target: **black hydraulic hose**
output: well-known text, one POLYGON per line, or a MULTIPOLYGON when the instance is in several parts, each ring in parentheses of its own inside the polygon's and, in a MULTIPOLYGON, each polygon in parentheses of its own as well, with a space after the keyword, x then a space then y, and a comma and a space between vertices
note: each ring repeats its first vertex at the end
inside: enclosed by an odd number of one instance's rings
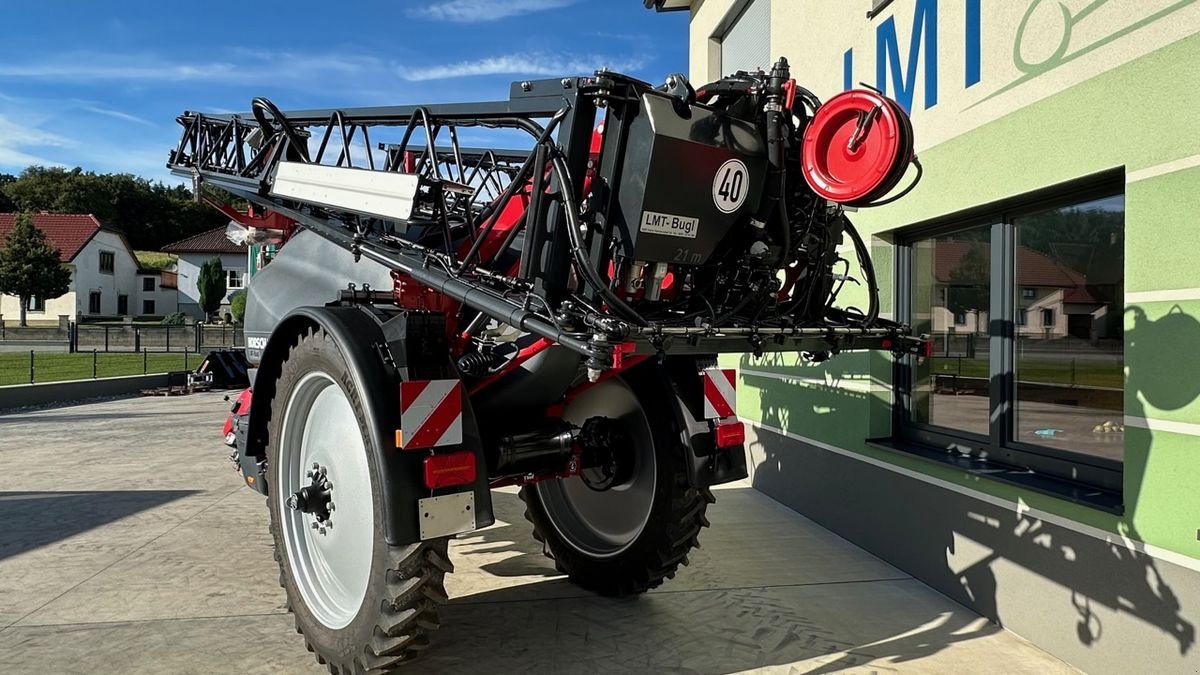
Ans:
POLYGON ((310 162, 307 145, 303 143, 295 131, 288 123, 287 119, 279 109, 268 99, 261 97, 256 97, 251 101, 252 114, 264 132, 268 130, 274 130, 274 124, 267 119, 264 110, 269 113, 279 123, 280 129, 301 159, 306 163, 310 162))
POLYGON ((459 301, 466 305, 485 313, 501 322, 522 330, 534 333, 564 345, 585 356, 591 356, 594 351, 588 341, 572 337, 530 310, 519 307, 481 287, 419 265, 399 268, 394 257, 378 253, 371 246, 361 246, 361 255, 390 267, 397 267, 419 283, 459 301))
POLYGON ((861 322, 864 327, 871 327, 878 318, 879 310, 879 291, 874 268, 864 241, 851 221, 843 216, 843 220, 854 244, 859 263, 862 268, 869 298, 868 312, 861 322))
POLYGON ((782 240, 780 255, 776 263, 776 267, 784 267, 789 260, 792 243, 790 220, 788 214, 786 198, 786 173, 784 168, 781 172, 780 178, 782 185, 780 191, 778 203, 782 240))
MULTIPOLYGON (((487 236, 495 226, 504 208, 511 199, 518 189, 522 189, 526 175, 532 170, 537 153, 531 152, 501 196, 496 201, 492 216, 481 229, 475 241, 456 269, 456 273, 461 274, 466 268, 478 255, 480 249, 487 236)), ((570 108, 563 108, 555 113, 540 134, 535 144, 535 148, 539 145, 549 142, 550 135, 568 112, 570 108)))
MULTIPOLYGON (((777 180, 770 181, 756 217, 761 222, 767 222, 781 200, 786 187, 786 176, 784 164, 784 143, 785 143, 783 106, 784 86, 791 74, 786 58, 781 57, 772 69, 769 78, 765 84, 764 123, 766 133, 767 155, 770 177, 777 180)), ((786 216, 784 227, 786 231, 786 216)))
POLYGON ((555 151, 551 160, 562 190, 564 211, 567 217, 566 229, 570 240, 570 246, 576 269, 604 298, 611 308, 628 320, 639 326, 649 325, 645 319, 609 289, 608 285, 602 280, 587 258, 580 236, 581 225, 577 208, 574 199, 572 181, 561 152, 555 151))
POLYGON ((400 260, 408 256, 381 252, 370 242, 355 242, 353 238, 334 226, 316 223, 304 214, 281 207, 280 212, 300 219, 310 231, 346 249, 355 251, 362 256, 382 264, 390 269, 402 271, 418 283, 442 293, 501 322, 555 341, 584 356, 593 357, 595 350, 587 340, 575 337, 529 310, 515 305, 503 297, 482 286, 465 282, 451 275, 448 269, 442 271, 414 259, 411 263, 400 260))

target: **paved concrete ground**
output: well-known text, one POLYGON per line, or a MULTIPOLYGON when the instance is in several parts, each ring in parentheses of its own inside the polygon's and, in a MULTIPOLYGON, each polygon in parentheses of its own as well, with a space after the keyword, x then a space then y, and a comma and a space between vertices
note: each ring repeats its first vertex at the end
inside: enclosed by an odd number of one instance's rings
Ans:
MULTIPOLYGON (((135 399, 0 416, 0 524, 0 673, 324 673, 304 649, 283 607, 261 499, 240 484, 217 437, 225 406, 218 392, 179 398, 135 399)), ((459 539, 451 548, 457 571, 447 580, 451 598, 433 648, 409 672, 661 673, 806 672, 1037 673, 1072 672, 1066 665, 964 609, 890 566, 747 487, 721 489, 700 549, 675 580, 641 598, 617 601, 590 596, 559 578, 528 534, 515 493, 496 495, 497 526, 459 539)))

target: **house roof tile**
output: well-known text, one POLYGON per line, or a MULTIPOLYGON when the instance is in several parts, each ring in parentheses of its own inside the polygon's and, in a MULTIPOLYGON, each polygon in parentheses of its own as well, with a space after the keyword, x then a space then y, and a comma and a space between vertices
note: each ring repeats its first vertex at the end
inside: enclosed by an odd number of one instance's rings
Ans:
POLYGON ((226 227, 224 226, 208 230, 164 246, 161 251, 173 253, 241 253, 245 251, 245 246, 236 244, 229 240, 226 236, 226 227))
MULTIPOLYGON (((1041 287, 1074 288, 1085 286, 1087 281, 1084 275, 1060 263, 1049 256, 1026 246, 1020 246, 1017 250, 1017 282, 1019 286, 1041 287)), ((953 280, 955 271, 964 264, 964 260, 973 245, 981 248, 980 254, 986 266, 991 246, 987 243, 952 240, 938 240, 935 245, 935 277, 938 282, 947 283, 953 280)), ((986 273, 985 270, 974 270, 973 273, 986 273)))
MULTIPOLYGON (((106 229, 92 214, 31 214, 34 225, 44 233, 48 241, 60 251, 60 259, 64 262, 71 262, 99 230, 106 229)), ((17 213, 0 213, 0 247, 14 227, 17 213)))

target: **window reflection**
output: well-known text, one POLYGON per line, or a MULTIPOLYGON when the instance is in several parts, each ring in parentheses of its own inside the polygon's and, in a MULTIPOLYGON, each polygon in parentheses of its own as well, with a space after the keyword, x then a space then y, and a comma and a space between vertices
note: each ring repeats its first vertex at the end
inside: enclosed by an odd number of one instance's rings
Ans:
POLYGON ((1123 268, 1124 200, 1122 195, 1069 207, 1056 209, 1016 219, 1016 372, 1016 440, 1120 460, 1123 454, 1123 268))
POLYGON ((913 393, 913 420, 987 436, 989 427, 989 330, 988 315, 990 300, 990 225, 982 225, 946 235, 913 243, 913 325, 916 333, 927 333, 934 338, 934 355, 914 368, 913 393))

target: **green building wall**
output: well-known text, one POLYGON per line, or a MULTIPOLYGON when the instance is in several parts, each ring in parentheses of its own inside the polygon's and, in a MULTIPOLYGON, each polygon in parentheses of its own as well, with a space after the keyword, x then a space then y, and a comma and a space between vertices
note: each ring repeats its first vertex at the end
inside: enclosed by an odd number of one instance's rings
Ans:
MULTIPOLYGON (((815 367, 791 355, 726 359, 742 368, 738 412, 752 421, 916 471, 1200 560, 1200 364, 1200 270, 1200 126, 1200 34, 1168 45, 920 152, 926 178, 912 195, 888 208, 852 214, 860 229, 874 236, 873 255, 884 287, 884 312, 890 311, 895 288, 888 234, 896 229, 1105 171, 1123 169, 1126 176, 1126 414, 1124 487, 1125 513, 1119 516, 869 446, 863 441, 890 433, 892 368, 888 356, 849 353, 815 367)), ((844 301, 855 303, 854 292, 848 289, 844 301)))

